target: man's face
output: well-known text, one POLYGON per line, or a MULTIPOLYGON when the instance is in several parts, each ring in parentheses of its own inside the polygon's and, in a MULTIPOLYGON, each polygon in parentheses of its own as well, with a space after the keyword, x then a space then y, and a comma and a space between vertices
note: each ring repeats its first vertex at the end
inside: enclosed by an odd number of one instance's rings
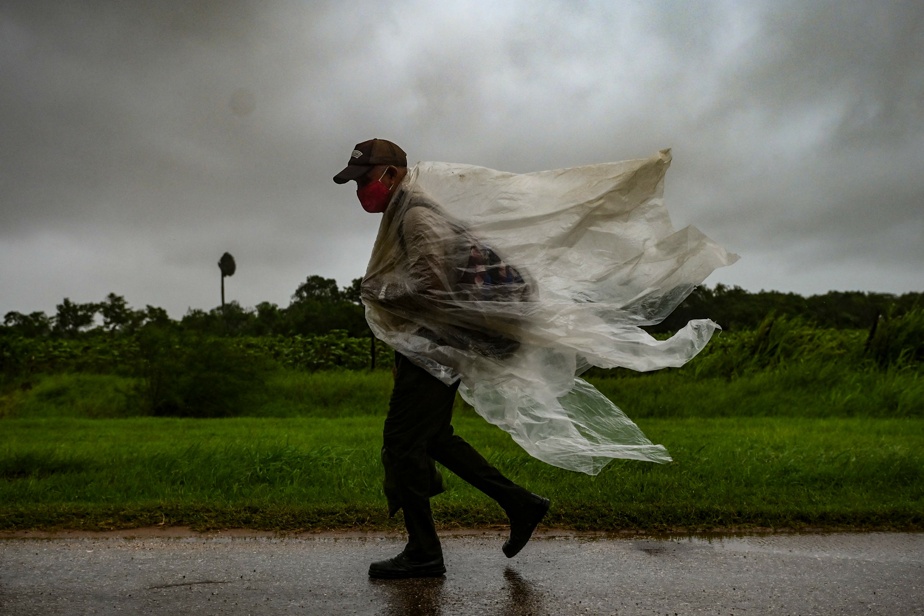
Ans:
POLYGON ((372 213, 381 213, 385 211, 395 192, 407 173, 407 169, 403 167, 397 167, 390 165, 378 165, 370 167, 367 172, 354 180, 357 186, 357 196, 361 204, 366 211, 372 213))
POLYGON ((363 208, 370 213, 383 213, 387 208, 395 188, 396 171, 394 167, 388 166, 376 166, 355 180, 357 184, 357 196, 363 208))
MULTIPOLYGON (((386 165, 378 165, 370 167, 366 174, 361 176, 355 180, 358 190, 362 189, 370 183, 379 179, 385 182, 386 178, 383 176, 388 168, 386 165)), ((388 186, 387 181, 385 186, 388 186)))

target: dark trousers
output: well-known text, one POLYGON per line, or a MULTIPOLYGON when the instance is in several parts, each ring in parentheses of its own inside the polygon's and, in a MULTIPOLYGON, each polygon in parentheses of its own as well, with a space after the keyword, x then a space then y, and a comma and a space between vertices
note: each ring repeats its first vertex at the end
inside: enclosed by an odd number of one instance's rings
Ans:
POLYGON ((433 474, 431 458, 496 501, 509 514, 530 498, 530 493, 505 477, 461 437, 454 434, 451 422, 453 405, 458 384, 447 386, 402 355, 395 353, 396 370, 395 383, 384 428, 384 463, 391 467, 386 470, 395 482, 408 534, 408 544, 404 552, 413 559, 428 560, 441 556, 441 548, 432 517, 430 503, 433 474))

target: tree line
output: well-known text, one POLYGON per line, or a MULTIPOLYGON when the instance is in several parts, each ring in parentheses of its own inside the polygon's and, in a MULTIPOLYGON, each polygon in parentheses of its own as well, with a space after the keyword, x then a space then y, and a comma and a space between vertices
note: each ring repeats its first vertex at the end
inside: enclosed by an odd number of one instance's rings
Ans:
POLYGON ((0 332, 30 338, 46 337, 69 338, 98 334, 132 334, 150 327, 170 328, 211 335, 224 336, 322 335, 337 330, 353 337, 362 337, 370 335, 359 296, 361 279, 356 279, 347 287, 339 288, 336 280, 312 275, 297 287, 288 306, 282 307, 272 302, 262 302, 251 308, 245 308, 235 301, 207 310, 191 309, 179 320, 171 319, 165 309, 149 305, 139 310, 131 308, 123 297, 111 292, 102 302, 76 303, 67 298, 57 305, 55 314, 51 315, 38 311, 26 314, 14 311, 5 314, 0 332))
POLYGON ((767 317, 780 317, 799 318, 816 327, 836 329, 870 329, 882 318, 899 317, 916 309, 924 308, 924 292, 911 292, 899 295, 884 293, 830 291, 824 294, 805 297, 797 294, 772 291, 749 292, 739 287, 718 284, 712 288, 704 286, 697 287, 679 307, 660 324, 651 328, 655 332, 675 331, 692 319, 709 318, 717 322, 727 331, 751 330, 758 327, 767 317))
MULTIPOLYGON (((13 311, 5 314, 0 333, 31 338, 44 337, 72 338, 82 335, 132 333, 148 327, 167 327, 217 336, 269 336, 322 335, 337 330, 353 337, 367 337, 369 332, 360 298, 360 278, 354 279, 349 286, 339 287, 336 280, 312 274, 297 287, 288 306, 282 307, 270 302, 262 302, 250 309, 233 302, 210 310, 190 309, 180 320, 172 320, 164 309, 149 305, 139 310, 131 308, 122 296, 111 292, 102 302, 76 303, 67 298, 57 305, 55 315, 49 315, 39 311, 26 314, 13 311)), ((699 286, 663 323, 647 328, 654 333, 675 331, 692 319, 709 318, 717 322, 727 331, 749 330, 758 327, 768 316, 795 317, 821 328, 848 329, 869 329, 883 317, 898 317, 916 308, 924 308, 924 293, 913 292, 900 295, 877 293, 832 291, 825 294, 806 297, 797 294, 772 291, 749 292, 739 287, 718 284, 714 287, 699 286)))

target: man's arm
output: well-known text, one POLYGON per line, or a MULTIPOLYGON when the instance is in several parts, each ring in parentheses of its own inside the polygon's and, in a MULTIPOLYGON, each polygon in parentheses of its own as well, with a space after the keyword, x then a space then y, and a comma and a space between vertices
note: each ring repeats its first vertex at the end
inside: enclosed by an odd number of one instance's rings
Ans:
POLYGON ((459 241, 452 227, 439 214, 425 207, 413 207, 406 213, 403 223, 404 238, 408 260, 409 288, 423 299, 447 299, 454 289, 454 285, 450 278, 454 269, 453 264, 458 256, 452 253, 459 241))
POLYGON ((389 259, 387 270, 367 277, 362 286, 362 297, 385 308, 400 311, 406 319, 412 313, 430 312, 437 308, 437 303, 451 298, 456 286, 452 281, 453 267, 450 261, 457 240, 452 228, 439 213, 428 207, 416 206, 411 208, 403 215, 394 240, 394 253, 389 259), (400 264, 390 260, 397 259, 400 264))

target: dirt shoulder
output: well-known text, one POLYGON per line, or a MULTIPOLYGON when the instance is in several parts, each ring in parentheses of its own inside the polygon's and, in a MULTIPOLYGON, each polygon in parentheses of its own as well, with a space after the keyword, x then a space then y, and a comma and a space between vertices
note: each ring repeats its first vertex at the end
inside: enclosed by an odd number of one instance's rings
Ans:
MULTIPOLYGON (((156 538, 222 537, 243 538, 367 538, 400 537, 405 534, 399 531, 381 530, 364 531, 344 529, 293 532, 256 530, 243 528, 200 531, 184 526, 153 526, 131 529, 119 529, 99 531, 77 530, 12 530, 0 531, 0 539, 55 539, 78 538, 116 538, 133 539, 156 538)), ((577 531, 565 529, 538 529, 534 535, 551 538, 564 537, 638 536, 646 533, 631 532, 617 533, 607 533, 592 531, 577 531)), ((489 527, 487 528, 440 530, 441 536, 456 537, 506 536, 509 531, 504 527, 489 527)))
MULTIPOLYGON (((290 538, 294 539, 347 538, 364 539, 402 537, 405 532, 393 530, 366 530, 332 529, 309 531, 278 531, 235 528, 200 531, 187 526, 149 526, 139 528, 104 530, 73 530, 69 529, 49 530, 0 530, 0 539, 98 539, 103 538, 122 539, 169 538, 290 538)), ((801 528, 797 529, 748 527, 744 528, 712 529, 708 531, 679 529, 655 532, 639 530, 609 531, 595 531, 560 528, 540 528, 535 531, 534 537, 550 538, 588 538, 679 537, 729 537, 733 536, 803 534, 826 534, 850 532, 867 532, 871 529, 857 528, 801 528)), ((441 537, 506 537, 509 531, 505 525, 492 527, 439 529, 441 537)), ((875 529, 878 533, 884 530, 875 529)))

